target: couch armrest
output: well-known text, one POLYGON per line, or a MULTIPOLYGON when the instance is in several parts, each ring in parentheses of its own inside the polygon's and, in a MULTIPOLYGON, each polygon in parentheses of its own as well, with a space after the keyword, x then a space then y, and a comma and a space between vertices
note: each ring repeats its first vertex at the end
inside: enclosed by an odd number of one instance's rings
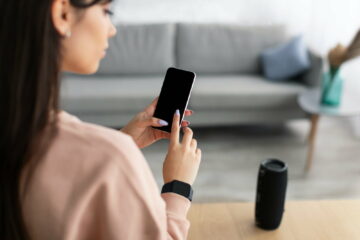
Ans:
POLYGON ((323 66, 324 62, 322 58, 311 51, 308 51, 310 59, 311 64, 310 69, 306 72, 300 77, 300 81, 304 83, 307 86, 311 88, 318 87, 320 86, 322 77, 323 70, 323 66))

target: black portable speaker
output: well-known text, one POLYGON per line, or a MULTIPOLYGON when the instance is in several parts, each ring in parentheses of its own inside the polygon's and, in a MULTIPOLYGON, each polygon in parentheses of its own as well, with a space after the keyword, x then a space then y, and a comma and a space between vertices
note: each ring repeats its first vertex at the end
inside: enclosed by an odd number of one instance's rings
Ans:
POLYGON ((286 191, 287 183, 287 171, 288 167, 285 163, 279 160, 275 159, 270 159, 263 161, 260 165, 258 174, 257 185, 256 199, 255 214, 256 225, 262 229, 271 230, 276 229, 280 225, 284 209, 286 191))

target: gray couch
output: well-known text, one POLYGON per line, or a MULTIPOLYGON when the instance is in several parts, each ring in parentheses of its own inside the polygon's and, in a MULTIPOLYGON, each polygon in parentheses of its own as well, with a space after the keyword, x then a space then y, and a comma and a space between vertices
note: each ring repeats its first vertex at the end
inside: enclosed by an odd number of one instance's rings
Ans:
POLYGON ((196 72, 197 76, 188 108, 195 110, 196 114, 189 119, 193 126, 225 125, 229 124, 283 122, 290 119, 303 118, 307 117, 297 104, 297 97, 299 93, 310 87, 318 86, 322 69, 322 59, 309 51, 309 55, 312 63, 310 70, 286 82, 276 83, 264 78, 262 74, 259 58, 261 52, 265 49, 290 40, 283 26, 243 26, 232 24, 159 23, 147 24, 122 24, 117 26, 118 33, 115 37, 109 40, 110 47, 107 56, 102 61, 98 72, 90 76, 83 76, 72 74, 64 74, 62 82, 61 101, 63 109, 78 116, 83 120, 113 127, 121 127, 146 106, 159 94, 165 73, 168 67, 172 66, 196 72))

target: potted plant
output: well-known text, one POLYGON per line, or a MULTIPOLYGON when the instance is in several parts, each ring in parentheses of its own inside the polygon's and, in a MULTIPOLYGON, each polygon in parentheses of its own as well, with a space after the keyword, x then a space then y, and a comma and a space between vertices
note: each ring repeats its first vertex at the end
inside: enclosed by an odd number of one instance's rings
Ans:
POLYGON ((346 62, 359 56, 360 56, 360 29, 348 47, 338 44, 333 48, 329 51, 328 56, 329 68, 329 72, 323 74, 322 87, 321 104, 326 105, 333 106, 337 106, 340 104, 341 100, 343 84, 343 80, 340 74, 340 69, 342 65, 346 62))

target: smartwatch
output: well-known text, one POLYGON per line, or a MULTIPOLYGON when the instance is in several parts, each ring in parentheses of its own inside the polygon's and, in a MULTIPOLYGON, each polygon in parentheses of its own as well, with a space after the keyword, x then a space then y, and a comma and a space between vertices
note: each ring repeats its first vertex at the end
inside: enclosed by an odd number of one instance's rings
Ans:
POLYGON ((190 184, 181 181, 175 180, 172 181, 167 183, 163 185, 161 193, 165 193, 170 192, 178 194, 187 198, 191 201, 192 201, 193 194, 193 190, 190 184))

